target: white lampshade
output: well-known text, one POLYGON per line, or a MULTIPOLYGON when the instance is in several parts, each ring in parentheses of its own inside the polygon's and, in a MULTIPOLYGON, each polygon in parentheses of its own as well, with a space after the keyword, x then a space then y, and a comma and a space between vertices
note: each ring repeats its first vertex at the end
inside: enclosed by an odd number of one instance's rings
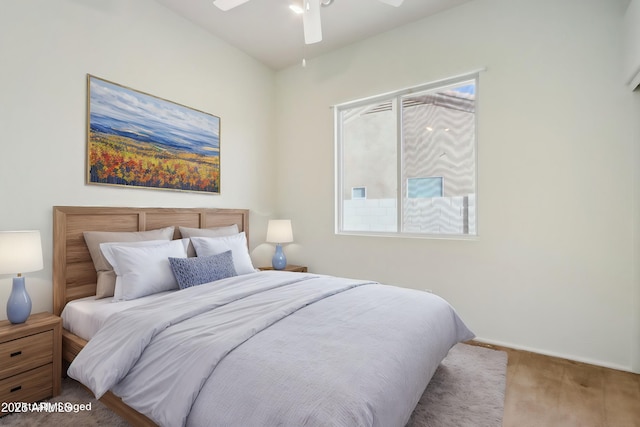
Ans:
POLYGON ((0 231, 0 274, 18 274, 41 270, 43 267, 43 261, 40 231, 0 231))
POLYGON ((293 242, 293 238, 291 222, 290 220, 269 220, 266 241, 273 243, 284 243, 293 242))

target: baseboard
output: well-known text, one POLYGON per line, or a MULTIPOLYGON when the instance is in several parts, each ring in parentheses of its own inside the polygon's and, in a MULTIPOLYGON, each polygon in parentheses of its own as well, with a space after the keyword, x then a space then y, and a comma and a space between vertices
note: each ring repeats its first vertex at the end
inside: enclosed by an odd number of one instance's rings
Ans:
POLYGON ((477 336, 473 341, 480 344, 490 345, 529 352, 557 358, 564 359, 596 366, 627 372, 635 373, 630 366, 626 366, 604 362, 587 358, 583 358, 539 349, 531 347, 524 346, 493 340, 485 339, 477 336))

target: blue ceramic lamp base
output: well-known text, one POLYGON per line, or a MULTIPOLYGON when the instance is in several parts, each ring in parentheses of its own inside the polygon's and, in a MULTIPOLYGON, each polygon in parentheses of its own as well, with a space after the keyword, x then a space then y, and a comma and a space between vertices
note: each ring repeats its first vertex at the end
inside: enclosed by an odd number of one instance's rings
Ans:
POLYGON ((272 259, 272 265, 275 270, 281 270, 285 268, 287 264, 286 258, 282 249, 282 246, 279 244, 277 244, 275 253, 272 259))
POLYGON ((12 290, 7 303, 7 317, 10 322, 14 324, 24 323, 28 318, 31 312, 32 304, 31 300, 25 288, 25 279, 22 275, 17 277, 13 278, 12 290))

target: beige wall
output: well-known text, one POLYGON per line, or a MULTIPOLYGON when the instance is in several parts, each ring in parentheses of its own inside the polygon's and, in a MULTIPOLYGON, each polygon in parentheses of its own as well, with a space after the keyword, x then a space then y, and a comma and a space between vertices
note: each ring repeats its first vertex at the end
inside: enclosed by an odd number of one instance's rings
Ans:
MULTIPOLYGON (((51 285, 52 205, 92 205, 182 207, 227 207, 252 209, 252 247, 258 247, 264 240, 267 216, 274 211, 273 174, 274 73, 253 59, 215 38, 152 0, 111 0, 89 1, 65 0, 8 0, 0 2, 0 193, 0 229, 40 229, 43 237, 45 270, 27 275, 27 288, 33 300, 33 312, 51 311, 51 285), (87 73, 210 113, 221 117, 221 196, 153 190, 114 188, 85 184, 86 128, 86 77, 87 73)), ((11 276, 0 276, 0 307, 4 307, 11 288, 11 276)), ((4 308, 0 308, 0 318, 6 318, 4 308)))
POLYGON ((277 74, 277 153, 284 165, 277 174, 277 204, 281 213, 296 224, 296 246, 289 249, 289 259, 309 264, 311 271, 354 277, 373 278, 383 282, 421 289, 431 289, 451 301, 478 336, 485 340, 624 369, 640 369, 638 264, 638 142, 633 130, 640 114, 638 95, 625 88, 621 69, 622 57, 621 22, 628 0, 475 0, 471 3, 306 62, 307 68, 292 67, 277 74), (474 240, 437 240, 334 236, 333 139, 333 105, 482 69, 479 82, 478 175, 478 238, 474 240))

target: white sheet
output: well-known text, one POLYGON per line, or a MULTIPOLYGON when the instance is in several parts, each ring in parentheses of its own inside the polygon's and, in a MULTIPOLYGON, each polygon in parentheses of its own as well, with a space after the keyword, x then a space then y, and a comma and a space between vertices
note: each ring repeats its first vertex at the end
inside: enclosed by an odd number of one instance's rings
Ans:
POLYGON ((95 296, 87 297, 71 301, 67 303, 61 315, 63 322, 63 328, 88 341, 93 337, 111 315, 133 307, 148 303, 162 296, 175 291, 168 291, 133 300, 116 302, 111 298, 96 299, 95 296))

